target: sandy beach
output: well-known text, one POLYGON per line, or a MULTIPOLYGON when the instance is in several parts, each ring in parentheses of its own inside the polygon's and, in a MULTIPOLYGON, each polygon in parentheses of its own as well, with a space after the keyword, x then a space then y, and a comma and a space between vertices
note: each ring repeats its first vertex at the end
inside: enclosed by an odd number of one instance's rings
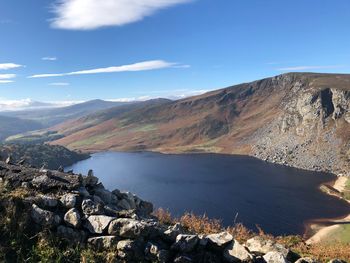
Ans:
MULTIPOLYGON (((350 225, 350 215, 349 215, 344 218, 336 220, 332 220, 333 224, 329 226, 322 226, 318 224, 313 224, 309 227, 317 232, 307 240, 306 243, 309 244, 317 243, 321 242, 326 238, 328 237, 330 233, 339 228, 340 228, 341 224, 339 223, 349 223, 350 225)), ((345 189, 347 181, 350 178, 343 176, 339 177, 338 177, 333 186, 333 188, 342 193, 345 189)), ((346 202, 350 203, 350 200, 346 202)))

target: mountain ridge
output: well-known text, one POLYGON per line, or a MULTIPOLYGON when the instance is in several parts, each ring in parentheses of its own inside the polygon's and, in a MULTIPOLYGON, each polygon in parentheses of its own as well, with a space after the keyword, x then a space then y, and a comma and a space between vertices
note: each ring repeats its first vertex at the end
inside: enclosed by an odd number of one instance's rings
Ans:
MULTIPOLYGON (((207 152, 251 155, 269 161, 305 169, 327 171, 340 174, 349 172, 350 109, 350 74, 288 73, 273 77, 236 85, 189 98, 133 109, 97 122, 87 127, 76 125, 77 128, 70 132, 69 128, 84 121, 80 119, 56 127, 58 132, 62 133, 64 137, 51 143, 64 145, 71 149, 87 151, 120 150, 124 151, 147 150, 171 153, 196 152, 207 152)), ((90 121, 95 120, 93 115, 87 115, 90 121)))

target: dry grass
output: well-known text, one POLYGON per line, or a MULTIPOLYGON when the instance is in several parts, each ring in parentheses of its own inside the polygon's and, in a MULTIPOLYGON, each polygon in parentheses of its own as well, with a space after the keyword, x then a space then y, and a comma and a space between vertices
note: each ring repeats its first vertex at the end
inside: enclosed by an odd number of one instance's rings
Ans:
POLYGON ((332 244, 317 244, 307 245, 301 236, 285 236, 275 237, 264 232, 261 228, 257 226, 258 231, 256 232, 250 230, 243 225, 239 223, 229 227, 223 227, 220 220, 208 218, 206 215, 198 216, 192 213, 186 213, 179 218, 173 218, 168 210, 159 209, 153 213, 158 218, 160 222, 167 225, 179 223, 188 231, 192 233, 207 235, 208 234, 218 233, 223 231, 227 231, 234 236, 234 238, 241 243, 245 243, 249 239, 255 236, 261 236, 267 239, 270 239, 285 245, 301 256, 307 256, 312 257, 322 262, 327 262, 332 259, 338 258, 343 260, 350 261, 350 244, 330 243, 332 244))

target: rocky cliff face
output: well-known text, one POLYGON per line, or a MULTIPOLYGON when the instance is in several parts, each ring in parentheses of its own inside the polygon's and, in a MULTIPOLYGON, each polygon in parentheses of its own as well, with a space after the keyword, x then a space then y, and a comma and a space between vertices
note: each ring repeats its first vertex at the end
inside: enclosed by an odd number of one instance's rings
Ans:
POLYGON ((350 175, 349 163, 350 143, 349 145, 350 124, 349 120, 350 96, 349 81, 342 79, 340 75, 338 81, 337 78, 328 79, 327 75, 323 76, 296 75, 290 74, 277 77, 273 80, 286 91, 284 98, 281 101, 279 116, 272 122, 267 124, 255 134, 257 142, 253 143, 255 156, 265 160, 293 166, 305 169, 334 172, 334 173, 350 175))
POLYGON ((44 246, 40 243, 53 237, 56 241, 55 245, 64 251, 63 256, 58 262, 79 262, 81 259, 72 259, 72 247, 75 251, 81 247, 88 247, 95 253, 105 253, 109 262, 266 262, 270 263, 307 262, 317 262, 311 259, 298 259, 299 256, 286 247, 275 242, 258 236, 249 240, 244 244, 240 244, 229 232, 224 232, 207 235, 199 235, 186 231, 180 224, 172 225, 163 225, 152 215, 153 205, 128 192, 108 191, 91 172, 86 176, 71 174, 55 171, 40 171, 33 168, 8 164, 0 162, 0 211, 2 216, 0 220, 0 260, 7 262, 18 262, 25 259, 18 257, 22 253, 28 262, 41 261, 44 256, 50 255, 51 247, 48 252, 36 254, 36 258, 32 258, 33 247, 44 246), (45 236, 44 241, 38 241, 41 236, 45 236), (17 250, 15 244, 21 244, 17 250), (20 237, 26 239, 21 241, 20 237))

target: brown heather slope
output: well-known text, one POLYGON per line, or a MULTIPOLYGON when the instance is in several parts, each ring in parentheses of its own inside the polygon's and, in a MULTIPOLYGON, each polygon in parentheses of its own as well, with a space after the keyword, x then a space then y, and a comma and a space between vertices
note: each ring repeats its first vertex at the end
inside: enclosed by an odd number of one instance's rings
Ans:
POLYGON ((243 84, 176 101, 158 101, 133 108, 121 110, 116 108, 98 113, 52 128, 66 137, 51 143, 66 146, 71 149, 87 151, 120 150, 148 150, 172 153, 189 152, 210 152, 236 154, 246 154, 270 161, 307 169, 329 171, 337 173, 350 173, 349 165, 350 151, 350 75, 305 73, 291 73, 243 84))

